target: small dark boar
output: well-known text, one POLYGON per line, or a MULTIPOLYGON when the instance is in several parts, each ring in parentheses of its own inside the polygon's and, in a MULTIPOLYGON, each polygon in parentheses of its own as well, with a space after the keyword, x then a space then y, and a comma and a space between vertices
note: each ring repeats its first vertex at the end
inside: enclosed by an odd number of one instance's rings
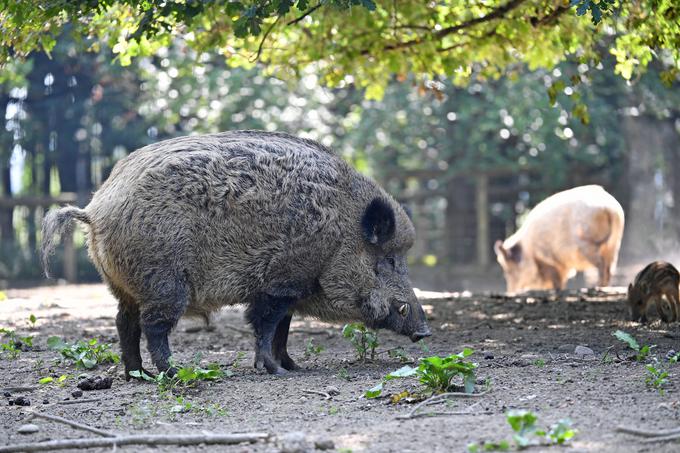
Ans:
POLYGON ((631 319, 635 321, 647 322, 647 312, 650 305, 654 303, 658 314, 664 322, 672 322, 679 319, 680 311, 680 273, 672 264, 662 261, 653 261, 637 274, 633 283, 629 284, 627 298, 631 319))
POLYGON ((67 232, 74 218, 87 225, 88 254, 119 303, 117 325, 126 373, 142 368, 139 339, 144 332, 151 357, 158 370, 170 371, 168 334, 184 314, 205 316, 225 305, 244 304, 255 335, 256 367, 278 374, 298 368, 288 354, 286 344, 293 312, 329 321, 363 320, 369 327, 390 329, 417 341, 431 334, 423 311, 413 291, 407 272, 406 254, 415 239, 414 226, 400 205, 373 181, 361 175, 331 151, 316 142, 279 133, 238 131, 210 135, 182 137, 146 146, 118 162, 109 177, 85 208, 65 207, 48 213, 43 224, 42 256, 46 274, 55 234, 67 232))

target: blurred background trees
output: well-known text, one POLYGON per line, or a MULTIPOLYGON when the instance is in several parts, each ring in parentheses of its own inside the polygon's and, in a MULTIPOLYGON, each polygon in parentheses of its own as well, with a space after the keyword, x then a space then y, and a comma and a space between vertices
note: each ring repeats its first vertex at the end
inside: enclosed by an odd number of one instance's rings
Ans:
MULTIPOLYGON (((440 4, 426 15, 419 7, 399 9, 400 17, 390 16, 392 9, 367 2, 349 11, 346 3, 324 2, 301 22, 303 31, 273 28, 258 59, 274 65, 253 64, 249 58, 224 57, 224 45, 256 53, 269 25, 282 23, 275 12, 261 17, 260 29, 235 30, 216 19, 215 23, 229 31, 216 42, 207 41, 207 22, 193 22, 194 35, 181 34, 174 28, 133 36, 141 16, 122 15, 128 22, 129 36, 95 14, 90 38, 78 40, 79 26, 60 21, 46 35, 27 26, 3 37, 5 64, 0 74, 0 104, 5 114, 0 143, 0 282, 40 281, 41 277, 35 252, 42 215, 51 204, 65 202, 83 205, 108 175, 115 162, 140 146, 173 136, 238 129, 278 130, 313 138, 333 147, 359 170, 372 176, 412 209, 419 236, 411 257, 415 285, 451 289, 504 287, 492 243, 514 231, 528 209, 552 192, 582 184, 601 183, 620 200, 628 216, 622 256, 624 263, 672 254, 680 242, 680 100, 673 43, 658 41, 665 50, 656 61, 640 57, 654 35, 669 40, 678 30, 647 30, 647 21, 618 35, 613 27, 625 27, 632 15, 649 11, 650 3, 638 2, 641 11, 607 12, 597 27, 588 1, 582 18, 562 2, 511 2, 464 8, 454 1, 447 17, 440 4), (322 36, 340 22, 344 34, 375 30, 373 44, 385 47, 407 38, 422 40, 398 54, 384 49, 372 60, 355 52, 370 41, 361 39, 347 47, 338 36, 311 46, 307 36, 322 36), (437 22, 455 24, 491 14, 495 8, 518 3, 512 10, 468 27, 464 33, 435 40, 417 38, 427 31, 417 27, 391 34, 388 29, 409 19, 435 33, 437 22), (458 45, 451 40, 475 41, 475 47, 447 60, 428 45, 458 45), (636 51, 627 50, 637 63, 622 58, 619 38, 639 35, 636 51), (526 29, 533 19, 555 15, 543 30, 526 29), (295 38, 280 58, 275 43, 295 38), (99 44, 95 37, 107 30, 115 33, 99 44), (99 52, 83 52, 83 45, 97 47, 99 52), (223 41, 229 33, 237 33, 236 41, 223 41), (327 16, 318 15, 323 9, 336 8, 327 16)), ((56 257, 56 275, 86 281, 98 279, 84 251, 82 233, 75 234, 74 253, 56 257)), ((104 13, 136 2, 99 2, 104 13)), ((662 1, 654 10, 670 16, 679 13, 662 1)), ((0 24, 12 23, 6 11, 0 14, 0 24)), ((240 10, 233 13, 234 22, 246 16, 240 10)))

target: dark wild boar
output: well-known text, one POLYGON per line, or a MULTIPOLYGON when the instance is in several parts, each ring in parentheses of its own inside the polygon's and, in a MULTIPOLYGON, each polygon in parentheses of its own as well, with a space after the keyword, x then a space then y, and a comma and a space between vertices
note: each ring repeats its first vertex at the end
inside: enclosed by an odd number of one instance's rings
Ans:
POLYGON ((86 225, 89 256, 119 302, 117 325, 127 378, 131 370, 142 369, 140 338, 143 331, 151 357, 158 370, 170 370, 168 334, 184 314, 205 316, 225 305, 244 304, 255 335, 256 367, 278 374, 298 368, 288 354, 286 344, 293 312, 329 321, 363 320, 370 327, 391 329, 416 341, 431 334, 423 311, 413 291, 407 272, 406 254, 415 239, 414 226, 400 205, 373 181, 361 175, 331 151, 316 142, 279 133, 238 131, 210 135, 176 138, 141 148, 117 163, 110 176, 85 208, 66 207, 48 212, 43 224, 42 260, 47 274, 49 255, 54 251, 54 234, 67 232, 75 218, 86 225))
POLYGON ((631 320, 636 321, 647 322, 647 312, 650 305, 655 304, 657 312, 664 322, 672 322, 678 320, 680 315, 680 273, 672 264, 662 261, 656 261, 649 264, 637 274, 633 282, 628 287, 627 299, 631 320))
POLYGON ((616 265, 624 228, 624 212, 617 200, 597 184, 575 188, 554 194, 537 204, 530 212, 520 229, 504 241, 496 241, 495 248, 498 261, 504 272, 508 292, 513 293, 530 290, 563 289, 568 279, 577 272, 596 267, 599 273, 599 286, 607 286, 616 265))

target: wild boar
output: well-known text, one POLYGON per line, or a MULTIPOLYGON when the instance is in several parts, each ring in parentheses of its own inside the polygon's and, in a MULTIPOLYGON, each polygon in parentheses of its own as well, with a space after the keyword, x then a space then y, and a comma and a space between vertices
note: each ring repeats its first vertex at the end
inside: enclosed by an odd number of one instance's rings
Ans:
POLYGON ((628 288, 627 299, 631 320, 636 321, 647 322, 647 311, 650 305, 654 302, 658 314, 664 322, 672 322, 679 319, 680 311, 680 273, 672 264, 662 261, 654 261, 640 271, 628 288))
POLYGON ((497 259, 504 272, 508 292, 512 293, 535 289, 563 289, 568 279, 580 271, 595 267, 598 271, 600 287, 608 285, 616 265, 624 228, 624 212, 618 201, 600 186, 589 184, 554 194, 538 204, 531 210, 521 228, 503 242, 497 240, 495 247, 497 259))
POLYGON ((110 176, 83 210, 69 206, 48 213, 43 222, 42 259, 47 274, 48 258, 55 248, 54 234, 67 232, 74 218, 87 226, 88 254, 119 303, 117 326, 127 378, 132 370, 142 369, 140 338, 143 331, 152 360, 158 371, 171 370, 168 334, 184 314, 205 316, 225 305, 243 304, 255 337, 256 367, 278 375, 298 368, 287 352, 287 337, 293 312, 331 321, 362 320, 370 327, 391 329, 416 341, 430 335, 426 318, 409 281, 406 254, 416 237, 413 224, 400 205, 373 181, 363 176, 322 144, 285 134, 254 131, 237 131, 208 135, 177 138, 150 145, 133 152, 115 165, 110 176))

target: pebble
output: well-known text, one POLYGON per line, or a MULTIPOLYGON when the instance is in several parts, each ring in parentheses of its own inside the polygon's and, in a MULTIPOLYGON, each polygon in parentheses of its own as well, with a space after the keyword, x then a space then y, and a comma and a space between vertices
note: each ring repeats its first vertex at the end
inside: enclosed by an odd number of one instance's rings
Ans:
POLYGON ((330 439, 320 439, 315 441, 315 447, 316 449, 325 451, 326 450, 334 450, 335 448, 334 442, 330 439))
POLYGON ((484 359, 489 360, 495 359, 494 358, 494 354, 490 352, 485 352, 484 355, 484 359))
POLYGON ((49 404, 49 400, 47 399, 45 399, 41 402, 44 404, 49 404))
POLYGON ((17 433, 26 435, 31 434, 37 433, 39 431, 39 427, 37 425, 33 424, 24 424, 17 428, 17 433))
POLYGON ((575 345, 571 344, 563 344, 558 347, 558 351, 567 353, 573 351, 575 347, 575 345))
POLYGON ((83 393, 81 390, 76 390, 71 393, 71 394, 74 398, 78 398, 82 397, 83 393))
POLYGON ((5 392, 4 391, 3 396, 7 398, 11 397, 11 393, 9 392, 5 392))
POLYGON ((27 397, 19 396, 14 399, 9 401, 9 405, 24 406, 30 406, 30 401, 27 397))
POLYGON ((575 347, 574 352, 577 356, 583 356, 581 357, 590 356, 595 356, 594 351, 590 348, 583 346, 580 345, 575 347))
POLYGON ((326 391, 329 395, 334 396, 339 394, 340 392, 338 388, 334 386, 326 386, 326 391))
POLYGON ((278 444, 281 453, 303 453, 312 449, 309 441, 308 441, 304 432, 295 431, 281 435, 278 439, 278 444))

